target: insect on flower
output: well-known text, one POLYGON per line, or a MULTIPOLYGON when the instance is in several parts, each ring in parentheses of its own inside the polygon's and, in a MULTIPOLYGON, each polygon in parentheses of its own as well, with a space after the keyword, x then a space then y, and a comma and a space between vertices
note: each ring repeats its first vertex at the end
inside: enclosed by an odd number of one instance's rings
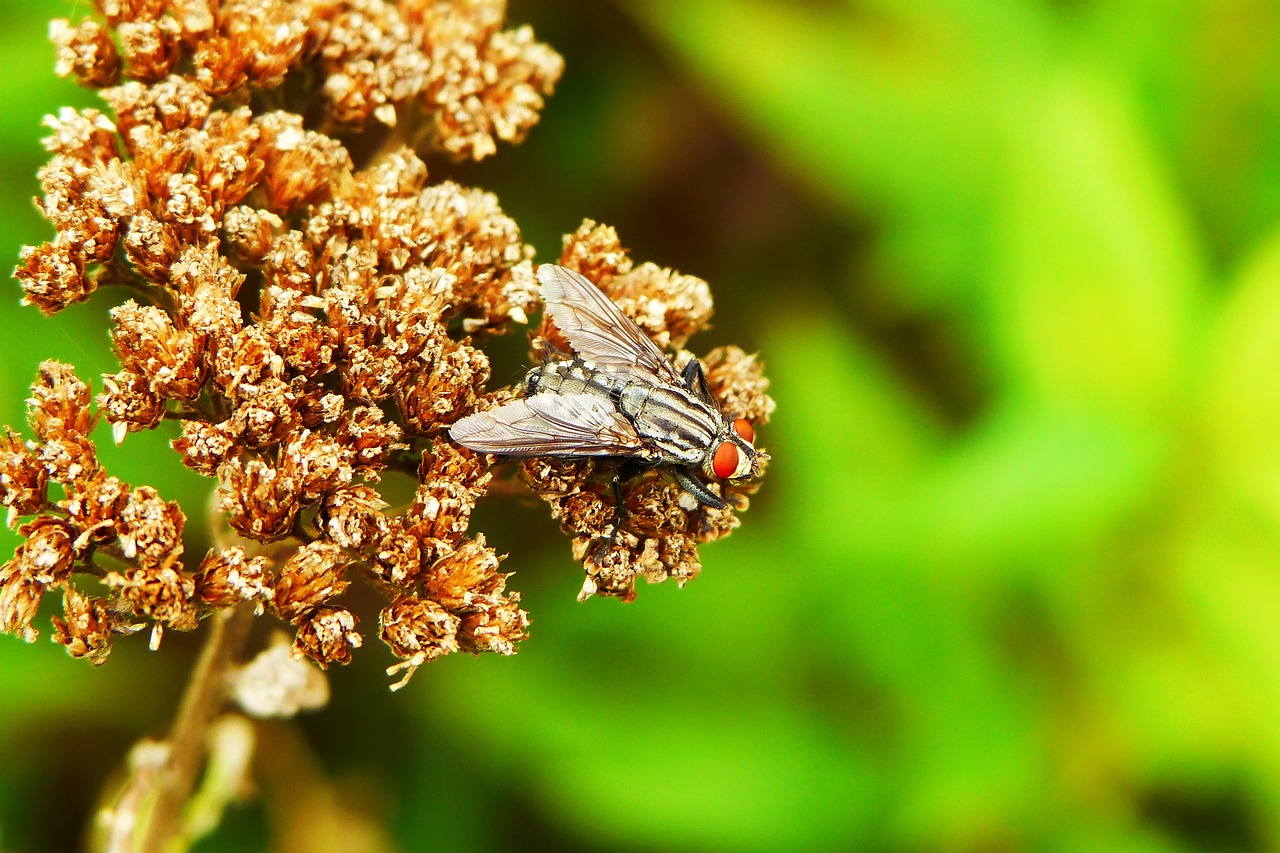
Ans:
POLYGON ((647 468, 665 467, 688 493, 705 506, 724 508, 727 504, 699 476, 721 481, 744 480, 754 473, 758 453, 753 444, 754 431, 748 420, 726 416, 710 392, 702 365, 695 357, 680 370, 629 317, 594 285, 575 271, 546 263, 537 270, 546 311, 577 354, 570 359, 548 361, 525 374, 525 397, 461 419, 449 429, 452 440, 475 451, 517 457, 610 457, 624 460, 612 482, 621 509, 620 481, 647 468))

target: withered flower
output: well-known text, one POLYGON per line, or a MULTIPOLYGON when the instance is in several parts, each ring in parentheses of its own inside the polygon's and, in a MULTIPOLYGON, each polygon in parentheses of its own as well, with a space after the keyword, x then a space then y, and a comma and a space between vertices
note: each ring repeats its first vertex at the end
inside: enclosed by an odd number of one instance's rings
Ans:
MULTIPOLYGON (((498 556, 471 524, 478 500, 526 485, 550 504, 587 573, 582 593, 634 597, 636 579, 688 581, 701 569, 696 546, 732 531, 755 485, 729 487, 723 511, 700 506, 656 471, 623 484, 624 524, 609 486, 612 463, 533 459, 512 466, 452 444, 446 431, 457 419, 515 397, 517 388, 490 389, 486 340, 528 323, 540 308, 531 247, 491 193, 429 178, 425 156, 481 159, 526 135, 563 70, 560 57, 524 27, 505 29, 503 1, 254 0, 121 3, 99 0, 97 19, 53 24, 59 72, 100 90, 107 110, 62 110, 50 117, 39 209, 57 231, 47 243, 24 249, 16 273, 27 303, 50 315, 104 287, 128 287, 131 298, 111 311, 119 370, 103 376, 98 397, 69 365, 46 361, 31 392, 28 442, 9 429, 0 440, 0 501, 25 541, 0 571, 0 630, 33 640, 36 612, 45 594, 60 593, 65 614, 54 619, 54 637, 73 655, 101 664, 114 636, 150 626, 190 631, 204 616, 247 608, 293 626, 292 652, 322 665, 346 663, 362 642, 351 584, 365 582, 384 598, 378 628, 406 681, 420 665, 453 652, 512 654, 530 625, 498 556), (104 471, 89 434, 105 418, 116 441, 171 420, 179 461, 216 482, 218 523, 243 539, 195 556, 183 550, 187 514, 148 485, 133 487, 104 471), (383 492, 387 477, 412 478, 413 488, 383 492), (407 505, 390 506, 391 494, 413 494, 407 505)), ((596 282, 679 365, 689 337, 706 327, 713 308, 707 283, 648 263, 633 264, 613 229, 588 221, 566 240, 560 261, 596 282)), ((737 348, 721 348, 705 358, 709 384, 728 412, 761 423, 773 409, 758 362, 737 348)), ((532 335, 533 358, 571 349, 546 319, 532 335)))

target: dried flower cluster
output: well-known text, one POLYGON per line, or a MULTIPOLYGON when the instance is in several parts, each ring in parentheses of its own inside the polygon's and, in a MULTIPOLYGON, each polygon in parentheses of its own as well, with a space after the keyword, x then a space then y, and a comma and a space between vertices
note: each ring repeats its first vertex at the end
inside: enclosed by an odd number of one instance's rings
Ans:
MULTIPOLYGON (((586 573, 580 600, 595 594, 634 599, 636 578, 643 576, 651 583, 673 578, 681 585, 696 576, 702 567, 696 545, 725 536, 740 523, 736 513, 748 507, 748 496, 756 491, 768 456, 761 453, 753 479, 743 484, 725 484, 725 510, 703 506, 657 469, 622 485, 627 522, 615 531, 616 509, 609 478, 600 476, 601 461, 529 458, 520 465, 525 483, 551 505, 552 513, 573 541, 573 556, 584 565, 586 573)), ((672 350, 676 364, 685 364, 693 355, 681 349, 690 336, 708 325, 713 307, 707 282, 647 263, 634 266, 613 228, 588 221, 566 240, 560 263, 596 282, 659 346, 672 350)), ((711 391, 727 413, 760 424, 767 422, 774 408, 759 361, 736 347, 720 347, 702 359, 711 391)), ((569 352, 572 348, 547 317, 531 337, 531 356, 535 361, 549 352, 569 352)))
MULTIPOLYGON (((202 0, 97 0, 103 21, 54 22, 59 71, 100 89, 115 118, 91 109, 50 116, 40 209, 57 229, 52 241, 24 249, 17 273, 26 301, 49 315, 105 286, 126 287, 135 297, 111 311, 120 371, 104 376, 98 397, 65 364, 43 364, 30 404, 31 442, 7 431, 0 453, 0 498, 25 542, 0 572, 0 629, 30 639, 42 596, 60 590, 65 616, 55 619, 54 639, 95 664, 107 658, 112 635, 143 628, 189 630, 214 608, 249 607, 293 626, 293 649, 323 665, 348 662, 363 638, 343 592, 360 578, 386 596, 379 631, 407 678, 422 664, 453 651, 513 653, 529 622, 484 536, 470 531, 471 513, 495 475, 495 461, 450 444, 444 431, 458 417, 510 397, 510 389, 485 394, 490 364, 476 343, 526 322, 538 303, 530 248, 491 194, 428 179, 427 166, 407 143, 479 159, 527 132, 561 70, 561 59, 524 29, 502 30, 502 2, 402 2, 319 0, 207 3, 202 0), (169 419, 181 425, 173 446, 186 466, 217 480, 220 513, 243 543, 215 549, 189 566, 183 561, 184 512, 148 487, 131 488, 102 470, 89 435, 103 417, 118 441, 169 419), (371 133, 381 126, 385 140, 363 169, 329 130, 371 133), (408 506, 390 508, 377 487, 388 472, 414 477, 417 491, 408 506)), ((614 511, 606 480, 591 463, 530 460, 519 467, 524 481, 552 505, 588 572, 584 592, 632 597, 636 578, 687 580, 699 571, 696 544, 729 533, 751 487, 729 494, 730 510, 706 510, 656 473, 626 484, 627 528, 608 540, 614 511)), ((589 223, 568 239, 562 261, 597 281, 661 345, 677 351, 711 316, 706 283, 646 264, 633 268, 612 230, 589 223)), ((724 348, 705 359, 711 386, 735 415, 764 422, 772 408, 758 364, 738 349, 724 348)), ((535 334, 535 350, 556 339, 553 327, 535 334)))

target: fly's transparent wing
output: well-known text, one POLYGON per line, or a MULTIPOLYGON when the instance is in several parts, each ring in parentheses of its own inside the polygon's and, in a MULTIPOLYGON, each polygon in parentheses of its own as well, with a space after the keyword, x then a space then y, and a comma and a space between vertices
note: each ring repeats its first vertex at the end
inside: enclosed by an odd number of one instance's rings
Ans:
POLYGON ((651 455, 628 420, 607 402, 598 397, 585 394, 562 395, 547 393, 508 402, 492 410, 469 415, 453 424, 448 433, 455 442, 478 452, 519 456, 553 455, 646 457, 651 455))
POLYGON ((541 284, 541 293, 549 315, 580 357, 607 371, 623 374, 653 384, 679 385, 681 380, 671 363, 649 337, 598 288, 578 273, 558 265, 544 264, 538 268, 537 276, 541 284))

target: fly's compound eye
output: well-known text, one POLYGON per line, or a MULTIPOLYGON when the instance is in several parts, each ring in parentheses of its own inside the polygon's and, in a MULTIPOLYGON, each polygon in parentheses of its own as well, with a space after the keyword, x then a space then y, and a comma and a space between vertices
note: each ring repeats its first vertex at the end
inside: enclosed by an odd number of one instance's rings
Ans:
POLYGON ((753 427, 746 419, 738 418, 733 423, 733 428, 737 435, 748 442, 753 442, 755 436, 753 427))
POLYGON ((732 442, 723 442, 717 447, 712 460, 712 469, 716 476, 722 479, 728 479, 736 473, 739 461, 739 450, 732 442))

